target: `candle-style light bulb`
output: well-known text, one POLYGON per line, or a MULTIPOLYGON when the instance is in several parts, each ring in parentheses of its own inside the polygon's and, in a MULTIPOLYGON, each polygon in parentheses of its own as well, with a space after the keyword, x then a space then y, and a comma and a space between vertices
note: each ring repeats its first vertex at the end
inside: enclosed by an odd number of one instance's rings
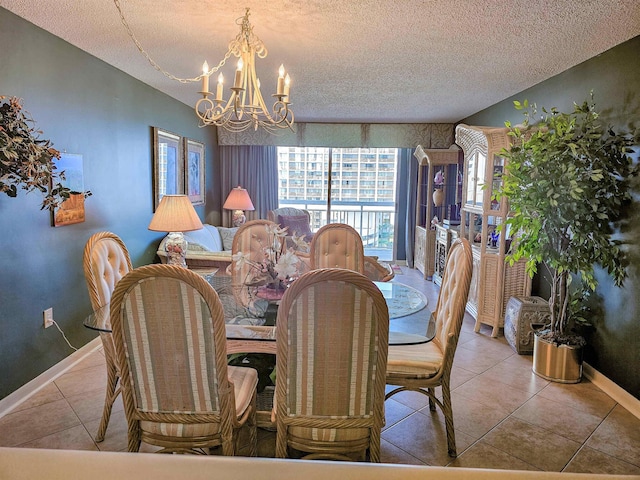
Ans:
POLYGON ((242 88, 242 78, 243 62, 241 57, 238 61, 236 70, 235 75, 234 87, 237 88, 242 88))
POLYGON ((203 74, 202 79, 202 91, 204 92, 208 92, 209 86, 209 67, 207 62, 206 60, 203 64, 202 69, 203 74))
POLYGON ((218 77, 218 80, 216 94, 216 100, 221 101, 223 97, 223 88, 224 78, 222 73, 220 73, 218 77))
POLYGON ((279 67, 279 74, 277 82, 277 95, 283 95, 284 89, 284 85, 285 81, 284 77, 285 71, 283 64, 279 67))
POLYGON ((289 101, 290 84, 291 80, 289 74, 287 74, 285 78, 284 91, 284 101, 287 102, 289 101))

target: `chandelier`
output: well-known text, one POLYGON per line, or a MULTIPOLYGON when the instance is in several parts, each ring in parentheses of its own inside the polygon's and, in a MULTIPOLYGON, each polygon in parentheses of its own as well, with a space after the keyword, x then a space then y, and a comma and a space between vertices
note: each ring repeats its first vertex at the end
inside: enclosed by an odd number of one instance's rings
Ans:
POLYGON ((253 28, 249 21, 249 7, 244 16, 237 20, 241 32, 229 43, 228 50, 218 65, 210 69, 206 60, 203 65, 202 74, 194 78, 180 78, 161 68, 144 49, 132 31, 125 18, 120 5, 120 0, 113 0, 120 16, 121 21, 137 48, 154 68, 169 78, 183 83, 202 82, 201 99, 195 104, 195 110, 200 122, 200 126, 214 125, 236 133, 252 127, 256 130, 262 128, 271 133, 288 128, 293 131, 294 117, 293 112, 290 108, 290 76, 285 74, 284 65, 280 66, 276 87, 276 93, 272 95, 274 102, 270 111, 267 106, 260 90, 260 82, 255 70, 255 57, 264 58, 269 54, 264 44, 253 32, 253 28), (224 100, 224 78, 221 72, 218 76, 215 97, 209 90, 209 77, 221 68, 232 55, 239 57, 229 100, 224 100))
POLYGON ((202 125, 215 125, 236 133, 252 127, 256 130, 260 127, 273 133, 279 129, 292 128, 294 121, 293 111, 289 109, 290 76, 285 73, 284 65, 280 66, 277 81, 276 93, 271 96, 275 99, 270 112, 260 90, 261 85, 255 70, 255 57, 264 58, 269 54, 264 44, 253 32, 253 28, 249 21, 249 7, 243 17, 239 19, 240 33, 229 44, 229 48, 224 60, 215 69, 209 69, 206 60, 203 66, 201 99, 194 106, 202 125), (215 98, 209 90, 209 77, 224 64, 231 54, 239 58, 229 99, 225 101, 223 89, 224 79, 222 73, 218 74, 215 98))

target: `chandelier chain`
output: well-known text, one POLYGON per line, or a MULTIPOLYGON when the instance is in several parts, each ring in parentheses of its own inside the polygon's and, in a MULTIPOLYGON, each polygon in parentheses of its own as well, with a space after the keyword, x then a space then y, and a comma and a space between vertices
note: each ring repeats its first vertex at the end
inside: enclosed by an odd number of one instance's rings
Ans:
POLYGON ((189 83, 201 81, 204 75, 210 75, 223 67, 232 54, 232 50, 228 50, 223 58, 218 65, 212 68, 207 72, 192 78, 181 78, 174 75, 164 69, 154 60, 150 56, 143 47, 133 32, 125 18, 120 5, 120 0, 113 0, 116 7, 119 13, 120 19, 128 34, 142 55, 145 57, 152 67, 170 79, 183 83, 189 83))

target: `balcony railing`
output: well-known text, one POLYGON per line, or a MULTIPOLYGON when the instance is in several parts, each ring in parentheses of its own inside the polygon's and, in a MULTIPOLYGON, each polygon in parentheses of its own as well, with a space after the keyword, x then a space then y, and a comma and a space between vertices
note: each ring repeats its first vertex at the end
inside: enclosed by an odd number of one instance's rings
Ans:
POLYGON ((332 201, 331 206, 330 221, 327 221, 327 214, 326 203, 320 202, 297 200, 280 200, 279 207, 292 207, 309 210, 311 217, 311 227, 313 231, 329 223, 344 223, 353 227, 361 235, 366 255, 376 255, 382 260, 393 260, 394 227, 395 223, 395 204, 390 202, 332 201))

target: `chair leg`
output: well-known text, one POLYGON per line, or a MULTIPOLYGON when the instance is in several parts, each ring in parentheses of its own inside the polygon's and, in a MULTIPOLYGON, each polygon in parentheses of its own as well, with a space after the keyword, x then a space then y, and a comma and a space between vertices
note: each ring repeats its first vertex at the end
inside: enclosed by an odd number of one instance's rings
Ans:
POLYGON ((433 412, 437 411, 436 410, 436 405, 433 399, 435 396, 435 389, 431 387, 428 388, 429 396, 428 394, 429 404, 429 410, 433 412))
POLYGON ((457 457, 454 426, 453 419, 452 402, 451 404, 450 387, 448 381, 442 383, 443 411, 445 417, 448 451, 449 456, 453 458, 457 457))
POLYGON ((97 433, 95 438, 96 442, 103 442, 111 415, 113 404, 120 393, 120 388, 118 387, 119 377, 115 362, 115 353, 113 350, 112 338, 103 339, 103 346, 105 354, 107 373, 107 385, 102 416, 97 433))
POLYGON ((255 390, 254 393, 251 407, 252 411, 250 416, 247 421, 247 424, 249 428, 249 455, 253 457, 257 456, 257 421, 256 417, 257 399, 257 394, 255 390))
POLYGON ((381 451, 380 438, 381 428, 372 428, 370 431, 369 457, 370 463, 380 463, 381 459, 380 458, 381 451))
POLYGON ((141 433, 140 428, 139 421, 135 420, 128 423, 128 452, 138 452, 140 448, 141 440, 141 433))
POLYGON ((287 432, 287 428, 285 425, 277 424, 276 441, 276 445, 275 458, 288 458, 287 432))

